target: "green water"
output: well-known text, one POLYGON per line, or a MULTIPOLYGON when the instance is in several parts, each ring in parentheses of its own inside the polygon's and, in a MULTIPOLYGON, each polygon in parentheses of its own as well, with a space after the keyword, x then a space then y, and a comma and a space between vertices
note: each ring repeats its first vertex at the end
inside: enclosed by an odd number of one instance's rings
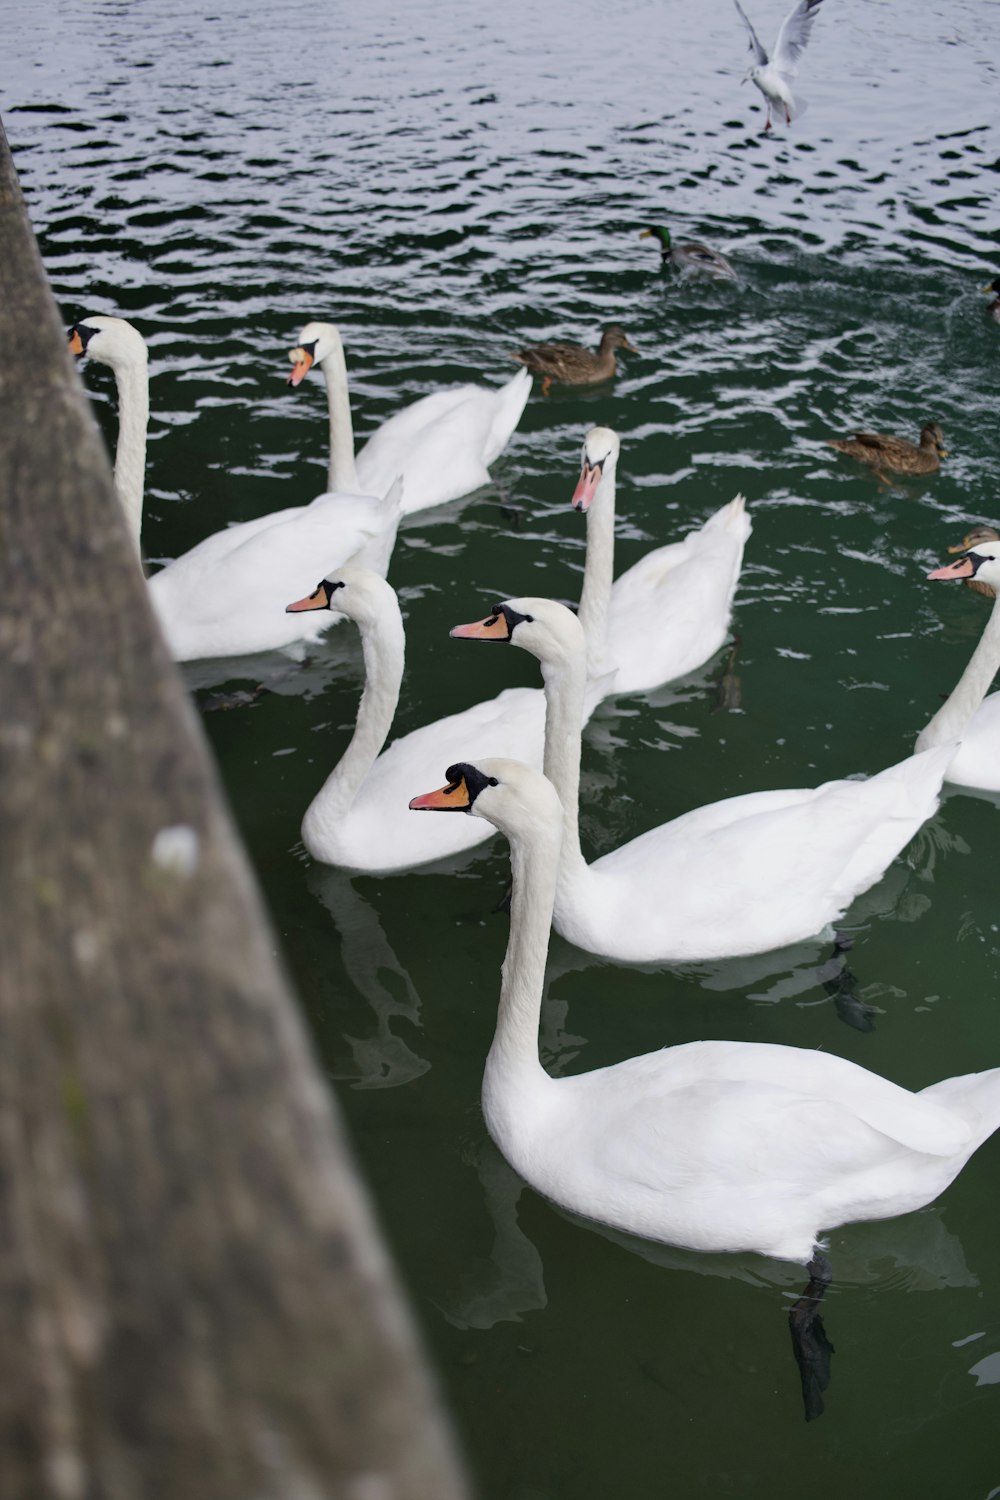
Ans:
MULTIPOLYGON (((605 702, 585 732, 583 840, 594 855, 689 807, 739 792, 874 771, 903 757, 965 663, 986 617, 982 600, 924 577, 973 520, 998 520, 996 400, 1000 335, 977 289, 999 271, 997 57, 1000 6, 969 1, 920 9, 830 0, 801 70, 811 110, 792 130, 762 141, 759 95, 740 87, 744 36, 733 8, 657 4, 452 7, 238 6, 159 8, 109 0, 24 7, 0 0, 0 103, 54 290, 69 321, 93 311, 128 315, 151 343, 151 419, 144 546, 151 564, 176 555, 224 523, 309 499, 325 485, 326 419, 320 381, 288 394, 285 352, 309 318, 337 321, 346 342, 359 438, 404 402, 454 380, 505 380, 516 344, 547 336, 593 342, 602 322, 621 321, 638 348, 611 389, 534 396, 487 489, 404 523, 389 572, 407 619, 408 665, 396 726, 401 732, 535 675, 530 657, 451 642, 446 631, 505 595, 579 593, 583 528, 569 507, 583 434, 596 421, 620 431, 618 568, 676 537, 743 489, 754 521, 736 606, 741 708, 717 711, 722 659, 649 697, 605 702), (911 434, 929 417, 941 422, 951 454, 938 477, 887 492, 821 442, 854 423, 911 434), (665 278, 638 228, 653 221, 716 243, 740 270, 733 287, 665 278)), ((1000 1375, 1000 1142, 989 1141, 939 1203, 917 1216, 835 1231, 826 1324, 836 1351, 824 1418, 804 1424, 784 1316, 801 1271, 750 1257, 707 1258, 622 1239, 566 1217, 523 1187, 486 1138, 477 1097, 494 1015, 507 922, 493 910, 507 879, 499 840, 456 865, 380 880, 315 867, 297 843, 300 816, 349 737, 362 680, 358 639, 341 625, 307 663, 254 657, 225 673, 185 668, 317 1043, 486 1500, 587 1500, 604 1496, 941 1497, 983 1500, 1000 1492, 996 1430, 1000 1375)), ((876 1029, 846 1026, 817 975, 829 946, 649 973, 603 965, 554 940, 540 1042, 545 1066, 561 1074, 702 1036, 789 1043, 841 1053, 910 1087, 1000 1062, 995 798, 955 794, 846 921, 856 938, 850 961, 876 1029)), ((116 430, 109 372, 83 371, 109 442, 116 430)), ((757 2, 752 16, 769 44, 782 11, 757 2)))

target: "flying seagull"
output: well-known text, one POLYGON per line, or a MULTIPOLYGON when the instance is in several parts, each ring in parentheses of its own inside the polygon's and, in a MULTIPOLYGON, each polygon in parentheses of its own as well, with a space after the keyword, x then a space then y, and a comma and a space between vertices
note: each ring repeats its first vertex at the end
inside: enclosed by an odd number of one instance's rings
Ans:
POLYGON ((815 17, 822 0, 799 0, 783 21, 775 43, 773 60, 769 59, 739 1, 733 1, 749 35, 749 50, 754 54, 754 62, 742 81, 752 80, 761 91, 767 102, 767 116, 765 132, 772 128, 771 111, 784 112, 785 124, 790 124, 793 117, 804 109, 804 100, 795 100, 790 85, 797 72, 798 62, 808 42, 815 17))

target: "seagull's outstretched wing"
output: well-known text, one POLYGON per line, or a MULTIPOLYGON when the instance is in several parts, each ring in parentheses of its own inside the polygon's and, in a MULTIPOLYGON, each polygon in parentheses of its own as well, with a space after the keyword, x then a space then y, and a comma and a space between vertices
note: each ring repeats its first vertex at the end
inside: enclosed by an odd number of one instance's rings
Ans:
MULTIPOLYGON (((738 0, 733 0, 736 8, 747 29, 749 36, 749 50, 753 52, 756 64, 762 66, 768 63, 768 55, 759 40, 750 21, 738 0)), ((815 0, 815 4, 821 3, 821 0, 815 0)))
POLYGON ((799 59, 809 40, 813 23, 822 0, 799 0, 782 23, 775 45, 773 64, 776 71, 787 77, 795 76, 799 59))

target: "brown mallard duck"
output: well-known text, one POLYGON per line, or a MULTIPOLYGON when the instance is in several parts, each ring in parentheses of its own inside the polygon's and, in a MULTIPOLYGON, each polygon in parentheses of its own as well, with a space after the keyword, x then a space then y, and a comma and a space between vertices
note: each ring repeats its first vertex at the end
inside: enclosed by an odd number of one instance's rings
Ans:
POLYGON ((611 379, 617 373, 615 350, 621 348, 637 353, 621 326, 611 324, 603 331, 597 354, 575 345, 552 343, 526 346, 511 356, 534 373, 543 376, 542 395, 548 395, 552 381, 568 385, 591 385, 611 379))
POLYGON ((644 228, 640 233, 639 238, 652 237, 659 241, 661 252, 661 267, 669 264, 684 272, 703 275, 716 279, 736 279, 736 273, 728 260, 718 252, 701 242, 695 241, 673 242, 670 232, 665 226, 644 228))
MULTIPOLYGON (((969 531, 959 544, 948 547, 949 554, 961 553, 980 543, 1000 540, 1000 532, 988 525, 980 525, 969 531)), ((989 584, 973 576, 963 580, 966 587, 992 600, 996 597, 996 590, 989 584)))
MULTIPOLYGON (((1000 295, 997 295, 992 302, 989 303, 987 309, 988 314, 995 320, 1000 322, 1000 295)), ((1000 277, 996 277, 991 282, 981 289, 986 294, 993 292, 1000 294, 1000 277)))
POLYGON ((849 437, 826 440, 829 445, 869 466, 887 483, 885 471, 906 474, 931 474, 939 469, 941 457, 947 456, 942 433, 937 423, 926 423, 921 430, 919 445, 900 437, 868 432, 856 432, 849 437))

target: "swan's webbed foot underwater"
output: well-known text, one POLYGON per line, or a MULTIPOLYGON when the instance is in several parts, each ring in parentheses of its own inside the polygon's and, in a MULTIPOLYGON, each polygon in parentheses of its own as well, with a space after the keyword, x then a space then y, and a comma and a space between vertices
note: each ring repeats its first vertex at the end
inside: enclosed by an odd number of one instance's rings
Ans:
POLYGON ((829 1385, 831 1357, 835 1351, 826 1334, 819 1308, 820 1301, 832 1279, 832 1267, 828 1259, 817 1250, 807 1267, 810 1279, 804 1291, 789 1311, 789 1324, 795 1358, 799 1369, 805 1420, 810 1422, 822 1415, 824 1410, 823 1393, 829 1385))
POLYGON ((835 933, 834 947, 830 958, 816 970, 817 977, 826 993, 833 998, 838 1018, 858 1031, 870 1032, 876 1029, 876 1010, 862 999, 859 992, 857 978, 844 957, 853 946, 854 937, 838 929, 835 933))

